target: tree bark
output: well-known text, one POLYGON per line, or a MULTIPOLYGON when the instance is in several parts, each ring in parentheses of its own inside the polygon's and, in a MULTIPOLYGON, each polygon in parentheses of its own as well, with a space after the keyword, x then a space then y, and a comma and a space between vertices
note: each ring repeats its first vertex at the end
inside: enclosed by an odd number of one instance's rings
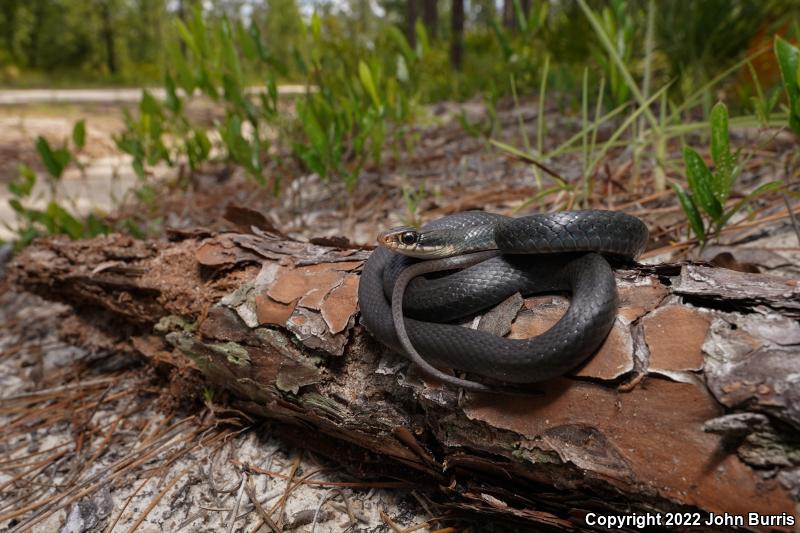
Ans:
POLYGON ((461 70, 463 61, 463 43, 464 21, 464 0, 452 0, 451 13, 451 33, 450 56, 451 66, 457 70, 461 70))
POLYGON ((438 35, 438 0, 423 0, 423 11, 422 15, 424 24, 430 37, 435 39, 438 35))
POLYGON ((418 0, 406 0, 406 36, 409 44, 412 48, 416 47, 416 24, 418 17, 418 0))
POLYGON ((521 7, 523 15, 527 18, 529 16, 530 12, 531 4, 531 0, 521 0, 521 7))
MULTIPOLYGON (((379 345, 360 324, 356 296, 361 267, 369 252, 332 239, 304 243, 289 240, 267 227, 253 234, 196 232, 172 236, 174 241, 140 241, 117 235, 76 242, 53 238, 39 240, 9 264, 9 280, 17 286, 71 304, 85 321, 86 338, 112 338, 155 364, 194 368, 208 385, 229 391, 234 408, 287 423, 288 434, 330 456, 358 461, 362 469, 435 485, 446 505, 524 522, 538 530, 588 530, 587 519, 605 514, 654 514, 675 511, 774 515, 773 528, 790 531, 800 497, 800 322, 800 281, 692 264, 647 266, 616 271, 620 295, 619 318, 605 343, 587 364, 568 376, 530 387, 530 395, 461 394, 422 377, 401 357, 379 345), (105 336, 90 334, 101 327, 105 336)), ((511 324, 511 336, 537 335, 560 317, 567 304, 559 298, 530 297, 511 324)), ((726 527, 705 526, 696 530, 730 530, 726 527)))
POLYGON ((516 14, 513 0, 504 0, 503 3, 502 20, 505 27, 513 31, 517 27, 516 20, 516 14))
POLYGON ((100 5, 100 13, 102 21, 102 35, 106 51, 106 63, 109 73, 113 75, 117 74, 118 68, 115 46, 115 25, 113 20, 112 7, 109 0, 103 0, 100 5))
POLYGON ((19 0, 6 0, 2 6, 3 18, 4 22, 2 27, 7 51, 11 60, 12 64, 18 64, 19 60, 15 44, 15 37, 17 33, 17 13, 19 5, 19 0))

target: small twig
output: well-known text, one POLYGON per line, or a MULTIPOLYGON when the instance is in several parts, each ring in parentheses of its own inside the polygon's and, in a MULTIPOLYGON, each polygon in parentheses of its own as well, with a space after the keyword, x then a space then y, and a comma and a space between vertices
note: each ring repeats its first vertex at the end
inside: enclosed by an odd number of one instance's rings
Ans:
POLYGON ((196 465, 191 464, 177 474, 167 485, 149 504, 142 514, 129 529, 127 533, 134 533, 156 505, 157 505, 166 493, 187 473, 196 465))
POLYGON ((380 516, 384 523, 392 529, 396 533, 403 533, 403 529, 399 526, 382 510, 380 510, 380 516))
POLYGON ((322 497, 315 511, 311 525, 311 533, 315 533, 316 528, 319 518, 321 510, 323 506, 328 500, 332 495, 329 493, 322 497))
POLYGON ((238 492, 236 497, 236 501, 234 506, 229 515, 227 533, 231 533, 234 525, 238 517, 239 510, 242 498, 244 494, 246 482, 248 478, 247 472, 242 472, 242 475, 238 492))
POLYGON ((259 501, 255 495, 255 491, 252 485, 252 479, 248 476, 246 485, 245 486, 245 490, 247 495, 265 525, 271 529, 273 533, 280 533, 280 530, 259 501))
POLYGON ((142 482, 126 499, 116 518, 109 526, 106 530, 107 533, 111 533, 114 529, 116 525, 123 515, 128 506, 132 500, 152 478, 151 474, 150 476, 146 477, 142 482))

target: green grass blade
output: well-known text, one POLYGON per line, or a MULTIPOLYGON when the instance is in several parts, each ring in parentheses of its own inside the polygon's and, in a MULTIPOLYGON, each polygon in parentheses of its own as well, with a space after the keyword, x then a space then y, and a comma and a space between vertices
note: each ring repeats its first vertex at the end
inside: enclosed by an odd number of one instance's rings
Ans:
POLYGON ((703 97, 709 89, 734 72, 738 70, 748 62, 760 56, 770 50, 770 46, 765 46, 752 54, 739 61, 710 80, 684 99, 682 103, 673 109, 668 118, 668 123, 673 123, 679 118, 681 113, 696 104, 697 100, 703 97))
POLYGON ((637 85, 619 54, 603 28, 595 13, 590 9, 584 0, 578 0, 578 4, 586 16, 601 42, 615 65, 616 65, 626 84, 635 97, 640 106, 644 107, 643 113, 651 127, 658 131, 659 125, 652 113, 644 104, 646 100, 639 89, 637 85))
POLYGON ((724 226, 730 218, 746 205, 759 196, 780 189, 783 185, 782 181, 777 180, 762 184, 744 197, 725 213, 721 219, 718 227, 724 226))
POLYGON ((603 145, 587 170, 587 175, 591 174, 596 166, 602 159, 611 147, 616 141, 639 116, 648 112, 650 104, 661 96, 662 93, 668 89, 669 85, 666 85, 644 102, 632 113, 628 116, 612 135, 603 145))
MULTIPOLYGON (((569 152, 573 145, 582 138, 585 131, 581 130, 563 142, 551 151, 542 155, 546 160, 569 152)), ((590 129, 594 134, 600 125, 610 120, 630 106, 630 103, 626 103, 621 105, 599 118, 591 125, 590 129)))

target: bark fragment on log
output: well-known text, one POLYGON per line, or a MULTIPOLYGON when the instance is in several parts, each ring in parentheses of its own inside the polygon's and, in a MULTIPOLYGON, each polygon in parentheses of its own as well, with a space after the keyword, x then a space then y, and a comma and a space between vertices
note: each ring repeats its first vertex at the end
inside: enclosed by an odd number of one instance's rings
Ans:
MULTIPOLYGON (((86 316, 112 312, 115 321, 138 327, 130 346, 159 363, 196 366, 209 382, 231 391, 242 409, 293 424, 300 435, 326 435, 328 453, 359 457, 365 468, 434 481, 451 493, 454 506, 520 518, 549 527, 585 527, 585 513, 697 508, 706 512, 797 516, 800 493, 800 331, 797 281, 688 264, 617 271, 621 307, 614 328, 597 354, 573 375, 532 387, 531 396, 464 395, 424 380, 401 357, 382 348, 358 322, 356 295, 360 268, 369 251, 292 241, 256 230, 255 234, 229 233, 172 242, 143 242, 116 235, 87 241, 41 240, 15 260, 9 270, 15 284, 51 299, 69 302, 86 316)), ((511 338, 540 334, 560 317, 568 302, 558 295, 528 298, 510 325, 511 338)))

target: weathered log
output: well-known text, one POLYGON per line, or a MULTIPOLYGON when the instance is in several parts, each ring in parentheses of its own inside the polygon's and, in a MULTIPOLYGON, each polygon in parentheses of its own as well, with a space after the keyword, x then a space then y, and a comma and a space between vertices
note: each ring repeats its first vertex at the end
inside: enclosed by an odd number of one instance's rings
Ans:
MULTIPOLYGON (((207 382, 230 391, 236 408, 291 424, 295 437, 328 454, 363 464, 363 470, 436 483, 451 506, 515 518, 541 527, 586 529, 599 515, 629 517, 622 530, 634 530, 641 519, 668 521, 673 511, 712 513, 742 517, 744 528, 791 530, 797 522, 800 493, 800 289, 799 281, 693 264, 641 267, 616 271, 622 305, 614 329, 596 355, 572 375, 531 387, 530 395, 463 394, 422 378, 402 357, 385 349, 359 324, 356 294, 361 266, 369 253, 340 240, 303 243, 255 230, 255 234, 198 232, 169 241, 139 241, 117 235, 76 242, 57 239, 40 240, 14 260, 8 271, 17 286, 71 304, 88 323, 105 324, 104 341, 126 339, 127 346, 157 363, 200 370, 207 382), (750 513, 758 513, 762 521, 753 525, 750 513)), ((529 298, 512 323, 510 337, 537 335, 556 321, 568 303, 560 295, 529 298)), ((701 526, 700 530, 730 530, 730 526, 701 526)))

